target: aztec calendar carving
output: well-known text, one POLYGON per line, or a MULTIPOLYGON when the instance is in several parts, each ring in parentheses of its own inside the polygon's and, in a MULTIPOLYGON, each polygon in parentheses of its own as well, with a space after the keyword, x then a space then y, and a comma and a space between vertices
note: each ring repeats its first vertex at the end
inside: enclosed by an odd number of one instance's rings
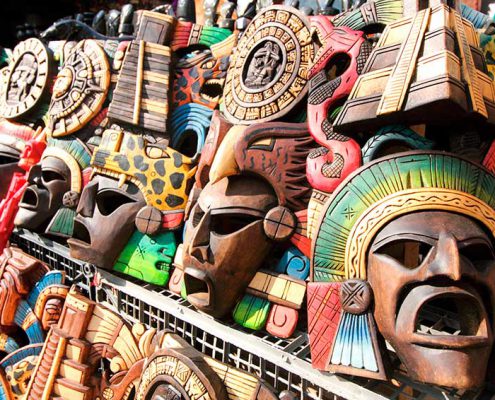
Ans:
POLYGON ((2 81, 4 89, 0 90, 1 94, 0 105, 0 115, 5 118, 12 119, 27 113, 33 109, 48 91, 53 70, 50 51, 46 48, 40 40, 32 38, 18 44, 13 51, 13 60, 11 64, 2 76, 2 81), (3 75, 7 79, 3 80, 3 75))
POLYGON ((304 16, 297 11, 278 6, 274 6, 267 9, 254 18, 239 42, 236 53, 229 69, 224 90, 225 114, 232 123, 248 124, 254 121, 259 122, 265 122, 277 119, 287 114, 304 96, 307 90, 307 75, 309 66, 314 54, 314 49, 309 28, 304 16))
POLYGON ((92 119, 101 109, 108 91, 110 80, 110 72, 107 57, 102 47, 95 40, 85 40, 80 42, 70 53, 57 77, 53 90, 49 113, 48 130, 55 138, 68 135, 78 130, 92 119))

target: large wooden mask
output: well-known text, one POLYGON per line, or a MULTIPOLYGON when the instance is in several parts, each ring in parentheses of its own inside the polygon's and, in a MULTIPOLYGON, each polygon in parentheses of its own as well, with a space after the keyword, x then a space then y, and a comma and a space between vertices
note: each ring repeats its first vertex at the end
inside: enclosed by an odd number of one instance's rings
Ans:
POLYGON ((310 189, 305 177, 304 160, 313 145, 305 124, 266 123, 248 127, 234 126, 226 135, 216 153, 210 172, 210 180, 202 190, 196 203, 192 206, 186 226, 184 245, 185 286, 189 301, 197 308, 219 318, 230 313, 275 243, 299 238, 297 212, 306 210, 310 189), (247 242, 256 251, 245 251, 247 242))
POLYGON ((413 379, 437 385, 466 389, 482 385, 493 344, 495 289, 495 260, 493 247, 495 235, 495 177, 478 165, 445 153, 411 152, 378 160, 357 171, 336 192, 323 210, 313 247, 312 272, 313 280, 308 291, 308 320, 314 366, 321 369, 379 378, 386 377, 382 338, 389 342, 413 379), (450 315, 449 321, 441 325, 431 315, 433 309, 450 315), (322 310, 322 318, 317 318, 316 309, 322 310))

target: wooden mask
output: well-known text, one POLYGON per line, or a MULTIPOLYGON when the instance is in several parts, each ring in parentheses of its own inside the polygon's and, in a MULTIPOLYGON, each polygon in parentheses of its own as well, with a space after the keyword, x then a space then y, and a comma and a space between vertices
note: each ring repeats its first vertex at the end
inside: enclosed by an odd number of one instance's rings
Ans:
POLYGON ((291 240, 299 235, 296 213, 306 209, 310 189, 305 177, 304 161, 313 145, 305 124, 258 123, 250 128, 235 126, 228 132, 216 153, 210 172, 210 181, 202 190, 196 203, 192 206, 186 225, 184 247, 185 286, 189 301, 197 308, 219 318, 229 314, 264 261, 274 243, 291 240), (246 242, 255 248, 256 252, 245 251, 246 242))
POLYGON ((310 154, 307 161, 307 177, 313 188, 329 193, 333 192, 344 178, 361 164, 361 150, 359 144, 349 137, 340 134, 334 131, 332 124, 335 114, 349 95, 371 52, 372 46, 365 38, 362 32, 352 30, 346 27, 334 27, 328 16, 316 16, 311 18, 311 27, 321 45, 317 52, 312 66, 309 71, 310 80, 308 102, 308 122, 311 133, 317 143, 323 146, 310 154))
POLYGON ((170 231, 160 233, 151 237, 136 230, 133 234, 121 253, 118 258, 113 270, 118 271, 133 276, 146 282, 161 286, 166 286, 170 277, 172 264, 177 247, 177 245, 174 233, 170 231))
POLYGON ((49 138, 47 147, 44 152, 40 162, 31 168, 28 175, 28 185, 21 200, 15 222, 17 226, 39 232, 44 232, 66 238, 72 236, 73 223, 75 212, 83 186, 84 175, 88 176, 89 170, 83 171, 89 167, 91 155, 89 149, 79 140, 75 138, 67 139, 57 139, 49 138))
POLYGON ((0 331, 2 338, 0 350, 4 352, 11 353, 19 349, 25 339, 22 335, 17 334, 19 329, 24 330, 30 344, 42 344, 45 338, 45 334, 52 324, 58 321, 68 289, 64 284, 65 274, 59 271, 49 271, 48 266, 17 248, 6 247, 0 257, 1 272, 0 276, 2 283, 0 291, 0 331))
POLYGON ((493 248, 493 235, 484 231, 487 227, 470 217, 453 212, 437 211, 423 211, 403 215, 385 225, 370 244, 367 267, 368 280, 374 295, 374 317, 379 331, 393 347, 413 378, 420 381, 448 387, 470 388, 482 386, 493 343, 493 319, 492 312, 495 302, 495 260, 493 248), (450 316, 441 323, 440 319, 445 315, 450 316))
POLYGON ((193 181, 196 168, 192 166, 191 160, 160 142, 151 142, 151 138, 116 130, 105 130, 100 145, 95 149, 91 164, 96 175, 83 191, 75 223, 73 239, 68 241, 71 248, 71 254, 79 259, 90 262, 104 268, 111 269, 136 228, 142 233, 148 235, 155 235, 164 230, 178 229, 182 224, 188 193, 193 181))
POLYGON ((179 60, 175 66, 175 77, 173 89, 173 108, 179 107, 184 104, 193 103, 202 105, 211 109, 215 109, 218 105, 223 92, 226 73, 229 65, 229 57, 227 56, 216 58, 208 51, 203 51, 191 56, 189 55, 179 60))
POLYGON ((465 389, 479 386, 484 380, 487 362, 493 343, 493 312, 495 281, 493 246, 495 231, 495 178, 491 173, 476 164, 449 154, 415 151, 374 161, 352 174, 327 203, 323 210, 313 246, 312 279, 308 292, 308 325, 314 366, 321 369, 383 379, 387 372, 382 357, 382 337, 392 345, 411 377, 426 383, 465 389), (433 327, 427 316, 431 307, 450 312, 452 326, 433 327), (434 332, 435 328, 448 332, 434 332))

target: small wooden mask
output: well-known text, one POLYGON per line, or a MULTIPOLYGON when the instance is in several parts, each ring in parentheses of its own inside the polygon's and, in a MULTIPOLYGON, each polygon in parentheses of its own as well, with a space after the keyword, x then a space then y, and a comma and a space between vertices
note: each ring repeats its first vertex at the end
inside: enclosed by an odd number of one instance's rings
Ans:
POLYGON ((175 76, 173 90, 173 108, 179 107, 184 104, 195 103, 214 109, 217 107, 222 96, 226 73, 229 65, 229 57, 227 56, 216 58, 208 51, 204 51, 191 56, 189 55, 179 60, 175 66, 175 76))
POLYGON ((148 235, 155 235, 164 230, 178 229, 182 224, 187 198, 187 194, 193 182, 195 170, 190 159, 172 149, 162 142, 151 142, 151 138, 116 130, 105 130, 100 145, 96 148, 91 162, 95 175, 82 194, 75 221, 73 238, 68 241, 73 256, 111 270, 136 228, 142 233, 148 235))
POLYGON ((75 212, 83 188, 84 174, 88 175, 88 171, 83 171, 89 167, 91 154, 88 148, 78 138, 60 139, 49 138, 47 147, 44 152, 40 163, 32 167, 28 175, 28 185, 21 200, 15 220, 15 225, 38 232, 44 232, 65 238, 71 237, 75 212))
POLYGON ((22 170, 18 165, 20 157, 26 146, 27 141, 28 141, 34 137, 35 131, 28 126, 5 120, 1 120, 0 123, 0 201, 4 198, 7 192, 14 173, 18 172, 22 172, 22 170))

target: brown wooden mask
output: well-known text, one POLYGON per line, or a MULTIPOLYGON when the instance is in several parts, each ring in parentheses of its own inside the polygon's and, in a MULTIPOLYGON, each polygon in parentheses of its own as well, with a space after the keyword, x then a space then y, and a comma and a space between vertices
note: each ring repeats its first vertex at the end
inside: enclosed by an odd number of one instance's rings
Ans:
POLYGON ((203 189, 186 225, 184 261, 185 269, 185 282, 188 299, 195 307, 220 319, 230 312, 269 252, 272 242, 264 233, 264 219, 268 211, 277 204, 277 199, 272 187, 259 178, 243 176, 232 176, 224 178, 213 184, 209 184, 203 189), (249 251, 246 247, 247 242, 254 251, 249 251))
POLYGON ((381 158, 368 164, 351 175, 325 205, 313 240, 312 259, 312 273, 313 287, 309 289, 308 315, 311 350, 318 362, 315 367, 329 371, 383 379, 387 376, 383 338, 392 346, 412 378, 426 383, 463 389, 473 388, 483 384, 493 343, 493 317, 495 290, 495 260, 493 246, 495 235, 495 176, 477 164, 448 153, 415 151, 381 158))
POLYGON ((437 211, 427 211, 404 215, 392 221, 381 230, 372 242, 368 258, 368 280, 374 292, 374 315, 377 326, 383 336, 394 348, 412 377, 417 380, 444 386, 466 388, 483 385, 487 365, 493 343, 493 320, 489 315, 494 308, 495 288, 495 260, 492 240, 480 224, 466 216, 449 212, 437 211))
POLYGON ((91 155, 89 149, 79 140, 74 138, 64 139, 57 139, 49 138, 48 144, 39 163, 32 167, 28 175, 28 185, 21 200, 15 222, 17 226, 44 233, 46 227, 48 233, 66 238, 71 236, 73 225, 73 220, 83 186, 83 172, 89 165, 91 155))
POLYGON ((235 126, 229 130, 217 151, 209 173, 210 179, 199 195, 196 204, 192 205, 186 226, 184 245, 184 261, 185 283, 188 300, 197 308, 220 319, 231 311, 264 261, 274 243, 290 240, 297 236, 298 224, 296 212, 306 209, 309 195, 309 185, 306 180, 304 162, 313 144, 306 124, 265 123, 246 127, 235 126), (249 248, 257 251, 248 251, 245 243, 249 243, 249 248))
POLYGON ((117 180, 97 174, 83 190, 77 211, 78 214, 74 222, 74 228, 73 237, 67 241, 69 245, 72 257, 78 258, 107 269, 112 269, 115 261, 136 228, 135 221, 138 211, 146 205, 143 195, 135 184, 127 182, 120 186, 117 180))
POLYGON ((53 157, 46 157, 38 164, 32 167, 28 176, 28 186, 25 191, 20 204, 15 220, 15 225, 35 231, 43 231, 47 223, 50 219, 62 205, 62 199, 64 194, 70 190, 71 180, 71 173, 67 164, 59 158, 53 157))

